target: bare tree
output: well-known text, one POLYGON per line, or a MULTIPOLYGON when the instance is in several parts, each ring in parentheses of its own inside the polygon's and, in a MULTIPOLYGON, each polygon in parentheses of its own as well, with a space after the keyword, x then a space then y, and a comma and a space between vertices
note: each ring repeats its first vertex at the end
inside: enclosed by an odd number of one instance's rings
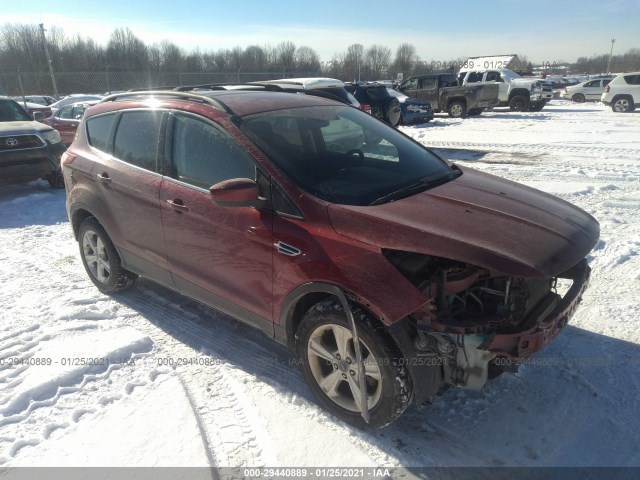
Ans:
POLYGON ((143 41, 134 35, 132 31, 128 28, 120 28, 113 31, 106 48, 107 61, 116 68, 129 69, 143 69, 147 67, 148 63, 148 55, 147 48, 143 41))
POLYGON ((393 64, 393 68, 398 72, 402 72, 406 75, 411 73, 418 60, 415 47, 411 44, 407 43, 403 43, 398 46, 393 64))
POLYGON ((293 70, 295 67, 295 59, 296 47, 294 43, 289 41, 285 41, 278 44, 275 49, 276 57, 276 63, 283 72, 283 77, 287 70, 293 70))
POLYGON ((295 60, 296 66, 299 71, 310 73, 319 71, 321 66, 320 62, 320 58, 316 51, 312 48, 307 46, 301 46, 297 48, 295 55, 295 60))
POLYGON ((373 45, 367 49, 365 56, 365 60, 369 76, 371 80, 380 78, 387 72, 391 59, 391 51, 388 47, 381 45, 373 45))
POLYGON ((364 48, 362 44, 357 43, 349 45, 343 59, 342 65, 343 67, 343 74, 346 78, 358 81, 361 79, 364 60, 363 56, 364 48))
POLYGON ((251 45, 246 48, 243 53, 243 67, 249 71, 260 72, 265 72, 268 68, 268 61, 267 54, 263 48, 259 46, 255 45, 251 45))

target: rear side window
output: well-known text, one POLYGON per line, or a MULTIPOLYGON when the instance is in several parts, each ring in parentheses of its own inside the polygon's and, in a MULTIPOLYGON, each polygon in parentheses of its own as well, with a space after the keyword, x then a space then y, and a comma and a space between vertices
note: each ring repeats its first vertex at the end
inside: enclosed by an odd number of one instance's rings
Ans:
POLYGON ((111 134, 116 115, 117 114, 109 114, 93 117, 87 120, 86 126, 89 143, 91 146, 104 152, 111 154, 112 152, 112 147, 110 143, 111 134))
POLYGON ((487 72, 486 81, 488 82, 492 81, 496 82, 500 81, 500 76, 499 72, 491 71, 489 72, 487 72))
POLYGON ((181 115, 176 115, 174 125, 174 133, 172 150, 173 176, 179 180, 204 189, 225 180, 237 178, 246 178, 255 179, 255 166, 249 155, 230 137, 208 123, 193 117, 181 115))
POLYGON ((157 171, 157 167, 158 145, 162 120, 163 112, 155 111, 131 111, 123 113, 118 126, 115 138, 114 156, 121 160, 136 166, 152 171, 157 171))
POLYGON ((467 83, 471 83, 480 82, 482 81, 483 73, 481 72, 470 72, 468 75, 467 79, 467 83))
POLYGON ((624 78, 627 84, 634 85, 640 85, 640 75, 626 75, 628 76, 624 76, 624 78))
POLYGON ((432 77, 426 77, 428 78, 424 78, 420 79, 420 89, 427 89, 431 90, 435 88, 436 84, 436 78, 432 77))

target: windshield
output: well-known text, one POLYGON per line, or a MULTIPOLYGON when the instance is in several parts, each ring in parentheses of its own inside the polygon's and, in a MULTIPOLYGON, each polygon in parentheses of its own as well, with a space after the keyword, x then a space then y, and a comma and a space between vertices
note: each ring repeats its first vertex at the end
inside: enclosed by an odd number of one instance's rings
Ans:
POLYGON ((24 109, 13 100, 0 100, 0 122, 25 121, 29 121, 33 120, 24 109))
POLYGON ((440 183, 450 180, 446 175, 451 172, 459 173, 428 150, 391 127, 377 120, 372 116, 354 108, 343 106, 314 106, 267 112, 245 117, 242 124, 242 129, 262 151, 270 157, 292 180, 309 193, 332 203, 355 205, 369 205, 397 199, 392 193, 405 192, 404 196, 435 186, 428 180, 437 177, 440 183))

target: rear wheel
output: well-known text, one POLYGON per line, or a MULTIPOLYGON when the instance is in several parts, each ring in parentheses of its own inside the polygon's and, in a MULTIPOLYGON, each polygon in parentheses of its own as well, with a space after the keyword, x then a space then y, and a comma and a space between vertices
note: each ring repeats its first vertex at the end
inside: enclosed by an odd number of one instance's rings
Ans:
POLYGON ((529 111, 533 111, 535 112, 540 111, 544 108, 545 104, 546 103, 542 102, 540 103, 530 104, 529 109, 529 111))
POLYGON ((481 114, 483 109, 479 109, 475 108, 477 109, 472 109, 468 110, 467 115, 470 116, 477 116, 481 114))
POLYGON ((113 293, 125 290, 131 287, 138 276, 122 268, 120 258, 113 244, 105 231, 95 218, 88 218, 81 224, 78 235, 80 251, 82 260, 89 277, 99 290, 104 293, 113 293))
POLYGON ((523 95, 516 95, 509 101, 509 106, 512 111, 527 111, 529 107, 529 98, 523 95))
POLYGON ((465 117, 467 112, 466 109, 466 103, 459 100, 457 100, 450 103, 448 109, 448 113, 450 117, 454 118, 458 118, 465 117))
POLYGON ((585 96, 582 94, 574 94, 571 99, 572 101, 577 103, 581 103, 585 102, 585 96))
POLYGON ((633 101, 630 97, 624 96, 626 97, 618 97, 613 101, 611 106, 612 110, 616 112, 625 113, 633 111, 635 108, 633 101))
POLYGON ((324 407, 337 417, 361 428, 368 426, 361 416, 360 403, 360 375, 364 373, 367 392, 367 402, 370 418, 369 426, 380 427, 390 423, 403 413, 412 398, 412 387, 409 375, 395 344, 388 336, 383 326, 374 320, 358 307, 353 307, 364 365, 364 372, 357 364, 352 333, 341 303, 334 299, 321 302, 310 309, 305 316, 298 330, 297 341, 297 351, 304 377, 324 407))

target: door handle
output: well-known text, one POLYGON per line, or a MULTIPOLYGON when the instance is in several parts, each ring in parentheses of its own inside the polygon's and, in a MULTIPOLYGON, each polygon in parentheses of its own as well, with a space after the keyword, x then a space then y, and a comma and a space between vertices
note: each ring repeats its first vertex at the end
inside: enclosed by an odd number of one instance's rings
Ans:
POLYGON ((106 185, 111 183, 111 178, 110 178, 108 173, 104 172, 105 173, 98 173, 96 176, 99 182, 106 185))
POLYGON ((176 200, 166 200, 166 204, 167 203, 178 213, 184 213, 188 212, 189 208, 185 205, 183 201, 179 199, 174 199, 176 200))

